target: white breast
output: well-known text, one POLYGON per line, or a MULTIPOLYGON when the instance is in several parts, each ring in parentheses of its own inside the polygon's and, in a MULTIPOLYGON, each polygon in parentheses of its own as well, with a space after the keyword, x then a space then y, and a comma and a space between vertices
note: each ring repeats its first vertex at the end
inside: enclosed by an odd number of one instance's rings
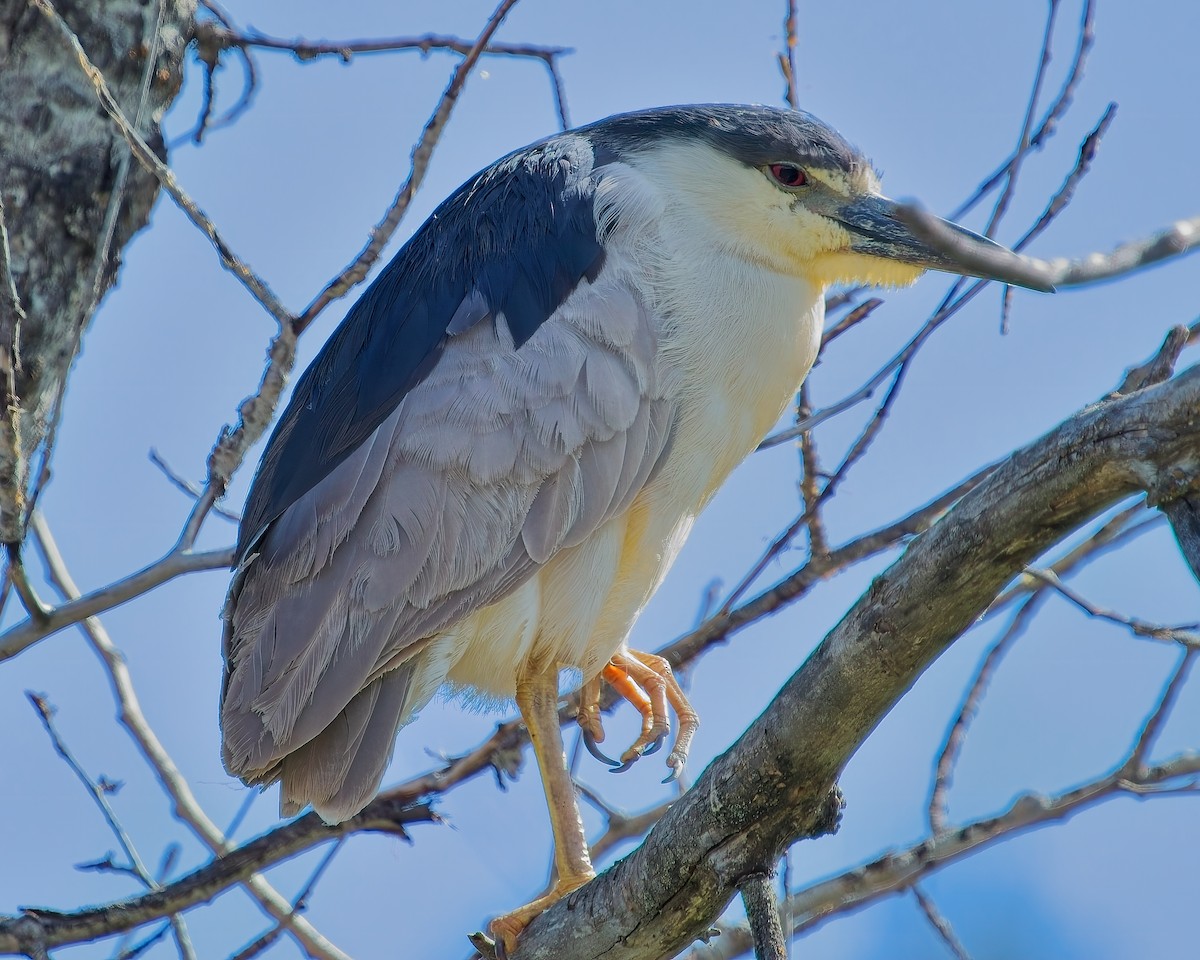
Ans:
POLYGON ((602 218, 611 208, 615 226, 609 245, 628 252, 625 260, 638 265, 638 286, 650 292, 652 309, 661 319, 661 362, 677 391, 681 412, 669 460, 663 471, 682 509, 695 513, 781 416, 816 359, 824 317, 823 291, 799 276, 782 272, 747 241, 753 225, 729 223, 730 199, 674 189, 692 158, 687 155, 615 170, 599 206, 602 218))

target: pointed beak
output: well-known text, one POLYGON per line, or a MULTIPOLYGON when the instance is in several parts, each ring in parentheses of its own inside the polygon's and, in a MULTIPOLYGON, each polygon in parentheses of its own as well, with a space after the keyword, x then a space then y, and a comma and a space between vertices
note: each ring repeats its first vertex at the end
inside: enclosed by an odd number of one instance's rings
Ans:
POLYGON ((954 223, 937 217, 912 204, 903 204, 878 195, 860 196, 839 207, 832 216, 852 234, 851 249, 857 253, 908 263, 925 268, 1001 282, 1043 292, 1054 292, 1054 287, 1039 264, 1017 254, 1005 247, 954 223))

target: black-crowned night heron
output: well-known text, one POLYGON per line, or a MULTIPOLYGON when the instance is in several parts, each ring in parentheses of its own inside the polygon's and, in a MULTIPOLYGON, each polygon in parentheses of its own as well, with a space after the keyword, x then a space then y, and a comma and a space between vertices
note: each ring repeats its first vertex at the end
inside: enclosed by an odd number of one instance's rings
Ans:
POLYGON ((982 238, 953 227, 979 258, 967 265, 926 245, 901 223, 866 159, 833 130, 808 114, 762 106, 675 106, 613 117, 514 152, 472 178, 439 207, 370 286, 300 380, 263 456, 245 508, 226 618, 222 719, 225 766, 249 784, 281 783, 281 811, 291 815, 309 804, 329 823, 350 818, 375 795, 399 730, 442 688, 495 700, 515 699, 530 733, 550 809, 558 879, 551 893, 493 922, 492 930, 509 946, 532 917, 594 876, 558 727, 559 670, 573 667, 584 679, 580 723, 592 746, 604 738, 597 702, 604 680, 641 711, 643 732, 621 758, 624 765, 655 749, 678 721, 667 767, 680 772, 698 719, 664 661, 626 646, 633 623, 664 577, 702 507, 783 413, 816 357, 823 321, 823 294, 831 283, 908 284, 927 267, 1038 287, 1018 257, 982 238))

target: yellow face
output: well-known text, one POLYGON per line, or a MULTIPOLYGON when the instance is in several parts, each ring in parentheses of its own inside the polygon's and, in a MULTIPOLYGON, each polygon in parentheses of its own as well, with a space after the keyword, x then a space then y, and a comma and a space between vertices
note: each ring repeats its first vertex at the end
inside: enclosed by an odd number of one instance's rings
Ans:
MULTIPOLYGON (((834 284, 867 284, 877 286, 907 286, 920 277, 925 268, 884 257, 873 256, 852 249, 854 237, 843 225, 807 206, 804 195, 786 192, 772 183, 767 172, 748 170, 762 181, 762 185, 754 184, 764 215, 758 226, 759 245, 765 241, 785 255, 790 270, 822 289, 834 284)), ((854 182, 842 172, 807 168, 805 172, 808 182, 804 192, 809 196, 817 195, 826 202, 848 203, 856 197, 879 193, 879 184, 874 175, 865 170, 854 182)), ((745 222, 741 227, 749 232, 753 225, 745 222)))
POLYGON ((712 239, 735 255, 778 272, 799 276, 821 291, 835 283, 901 286, 911 284, 925 271, 922 267, 852 250, 853 236, 841 223, 821 214, 815 207, 832 208, 862 196, 880 193, 877 178, 866 168, 852 179, 840 171, 805 168, 808 183, 803 191, 789 191, 772 182, 769 171, 752 168, 705 147, 684 143, 657 148, 653 164, 642 165, 702 212, 713 227, 712 239))

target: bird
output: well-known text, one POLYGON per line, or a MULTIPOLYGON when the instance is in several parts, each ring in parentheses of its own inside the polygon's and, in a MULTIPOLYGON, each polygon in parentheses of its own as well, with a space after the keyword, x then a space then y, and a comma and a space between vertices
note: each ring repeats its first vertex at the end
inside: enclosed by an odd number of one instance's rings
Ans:
POLYGON ((280 813, 289 817, 310 805, 329 824, 355 816, 377 793, 398 732, 438 693, 517 707, 529 732, 554 830, 556 881, 548 893, 491 921, 490 932, 509 953, 532 918, 595 875, 563 747, 558 710, 563 671, 580 680, 578 722, 590 751, 622 770, 674 737, 665 758, 669 779, 683 769, 699 719, 664 658, 629 648, 634 622, 665 577, 703 506, 783 414, 818 356, 826 290, 835 283, 905 286, 932 269, 1047 290, 1022 257, 953 223, 941 221, 963 256, 916 236, 865 156, 831 127, 804 111, 753 105, 674 105, 616 115, 518 149, 476 174, 445 200, 378 274, 300 378, 265 448, 246 501, 223 620, 222 751, 225 769, 249 785, 280 783, 280 813), (605 757, 599 695, 606 684, 639 710, 642 731, 616 761, 605 757))

